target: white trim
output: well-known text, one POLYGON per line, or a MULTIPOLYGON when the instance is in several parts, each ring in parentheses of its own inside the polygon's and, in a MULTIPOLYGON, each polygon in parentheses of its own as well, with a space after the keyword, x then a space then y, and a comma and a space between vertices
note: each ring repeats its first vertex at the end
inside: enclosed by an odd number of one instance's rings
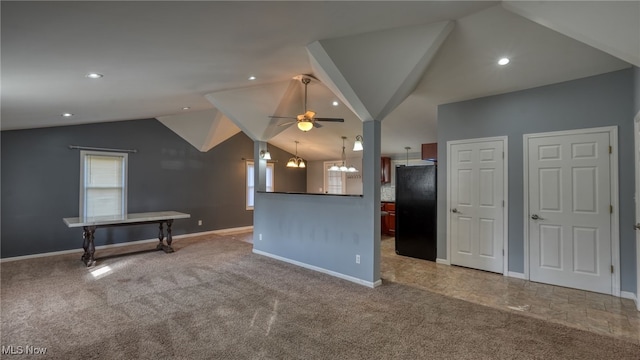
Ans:
POLYGON ((111 215, 119 215, 123 217, 127 214, 128 198, 128 153, 124 152, 118 152, 102 150, 80 150, 80 171, 79 204, 79 217, 82 218, 89 216, 87 206, 87 182, 88 178, 87 171, 87 158, 91 156, 99 157, 116 158, 121 159, 121 168, 122 172, 121 177, 122 184, 120 197, 121 207, 119 214, 108 214, 111 215))
MULTIPOLYGON (((634 118, 634 145, 635 177, 635 219, 636 223, 640 223, 640 152, 640 139, 638 134, 640 134, 640 110, 634 118)), ((637 282, 636 295, 635 299, 638 311, 640 311, 640 230, 636 230, 635 239, 636 237, 636 276, 637 282)))
MULTIPOLYGON (((241 233, 252 232, 253 230, 253 226, 246 226, 242 227, 228 228, 224 229, 214 230, 202 233, 196 233, 199 235, 211 234, 222 235, 228 235, 241 233)), ((184 236, 186 235, 182 235, 180 236, 184 236)))
POLYGON ((436 263, 439 264, 447 265, 451 265, 449 260, 447 259, 436 258, 436 263))
POLYGON ((523 134, 523 214, 524 232, 523 236, 524 244, 524 264, 525 278, 530 280, 529 263, 529 210, 529 189, 528 143, 529 139, 538 137, 559 136, 608 132, 610 144, 613 150, 611 155, 610 162, 611 205, 613 206, 613 212, 611 216, 611 261, 615 270, 612 276, 612 284, 611 295, 620 297, 620 252, 619 223, 618 154, 618 126, 603 127, 558 131, 539 133, 523 134))
POLYGON ((264 256, 295 265, 301 267, 312 270, 346 280, 362 285, 372 288, 374 288, 382 284, 382 280, 378 280, 374 282, 367 281, 351 276, 315 266, 304 263, 269 253, 253 248, 253 253, 264 256))
POLYGON ((504 203, 503 212, 503 249, 504 253, 503 260, 503 275, 508 275, 508 265, 509 261, 508 256, 508 209, 509 205, 508 192, 508 136, 498 136, 494 137, 480 138, 447 141, 447 208, 446 210, 447 214, 446 219, 447 223, 446 232, 447 256, 447 264, 450 265, 451 255, 451 188, 450 184, 451 178, 451 145, 498 141, 503 141, 503 151, 504 155, 503 162, 503 199, 504 203))
POLYGON ((625 291, 621 291, 620 296, 621 298, 630 299, 634 301, 636 305, 637 310, 640 311, 640 302, 639 300, 634 293, 625 291))
POLYGON ((506 276, 514 278, 523 279, 525 279, 526 281, 525 274, 523 273, 509 271, 506 276))
MULTIPOLYGON (((192 233, 172 236, 172 240, 176 240, 205 235, 226 235, 235 234, 253 231, 253 226, 244 226, 246 227, 241 227, 222 229, 196 233, 192 233)), ((19 256, 4 258, 0 259, 0 263, 16 261, 37 258, 61 255, 72 254, 76 253, 79 254, 84 251, 81 249, 70 249, 59 251, 19 256)), ((154 238, 152 239, 148 239, 112 244, 96 246, 95 249, 98 250, 113 248, 158 242, 158 238, 154 238)))

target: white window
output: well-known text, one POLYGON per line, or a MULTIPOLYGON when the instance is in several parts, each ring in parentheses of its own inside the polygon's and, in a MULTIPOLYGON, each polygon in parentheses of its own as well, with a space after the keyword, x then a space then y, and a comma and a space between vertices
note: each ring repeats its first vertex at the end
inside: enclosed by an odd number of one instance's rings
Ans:
POLYGON ((333 165, 342 163, 340 161, 329 161, 324 163, 324 183, 325 193, 330 194, 346 194, 346 173, 341 171, 332 171, 328 169, 333 165))
POLYGON ((127 213, 127 172, 128 154, 124 153, 103 152, 91 151, 81 151, 80 206, 80 217, 84 218, 101 217, 112 217, 123 218, 127 213))
MULTIPOLYGON (((254 206, 254 192, 255 188, 254 179, 254 161, 247 161, 246 173, 247 177, 246 200, 246 210, 253 210, 254 206)), ((266 192, 274 192, 274 163, 267 163, 266 172, 266 192)))

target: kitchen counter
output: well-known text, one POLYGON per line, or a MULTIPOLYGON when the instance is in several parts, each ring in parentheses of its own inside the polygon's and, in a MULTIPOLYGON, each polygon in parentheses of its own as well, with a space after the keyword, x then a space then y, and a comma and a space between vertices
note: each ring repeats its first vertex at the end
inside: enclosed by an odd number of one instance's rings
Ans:
POLYGON ((363 195, 359 194, 335 194, 319 193, 297 192, 275 192, 257 191, 258 193, 273 194, 278 194, 299 195, 305 195, 326 196, 331 196, 350 197, 363 197, 363 195))

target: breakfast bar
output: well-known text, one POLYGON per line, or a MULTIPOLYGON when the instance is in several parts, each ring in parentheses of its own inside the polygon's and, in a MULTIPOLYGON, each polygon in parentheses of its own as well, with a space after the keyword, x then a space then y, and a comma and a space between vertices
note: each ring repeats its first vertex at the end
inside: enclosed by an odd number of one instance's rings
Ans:
POLYGON ((174 251, 172 247, 172 236, 171 227, 174 220, 179 219, 190 218, 190 214, 173 211, 163 211, 159 212, 131 213, 122 217, 118 216, 110 216, 86 218, 74 217, 76 218, 62 218, 68 228, 83 227, 83 243, 84 253, 81 258, 87 267, 94 265, 95 261, 94 253, 95 253, 94 237, 95 229, 103 227, 111 227, 135 225, 156 223, 159 224, 159 243, 155 249, 162 250, 166 253, 170 253, 174 251), (164 243, 164 227, 165 223, 167 234, 166 246, 164 243))

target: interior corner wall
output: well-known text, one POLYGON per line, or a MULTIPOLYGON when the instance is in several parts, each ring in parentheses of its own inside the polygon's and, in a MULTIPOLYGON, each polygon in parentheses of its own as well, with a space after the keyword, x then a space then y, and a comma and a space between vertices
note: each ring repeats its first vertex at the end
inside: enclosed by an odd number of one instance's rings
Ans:
POLYGON ((521 91, 438 106, 438 153, 439 157, 438 186, 438 258, 446 258, 447 176, 446 141, 508 135, 508 183, 509 195, 508 266, 510 272, 524 273, 523 210, 523 134, 609 126, 618 126, 619 177, 621 290, 636 293, 635 235, 632 229, 634 222, 634 181, 633 120, 635 115, 634 106, 634 76, 637 80, 637 67, 576 80, 521 91))
POLYGON ((634 65, 633 69, 634 73, 634 101, 635 107, 634 105, 635 112, 636 114, 640 112, 640 67, 635 67, 634 65))
MULTIPOLYGON (((242 157, 252 158, 253 141, 241 132, 207 152, 201 152, 155 119, 145 119, 83 125, 7 131, 1 131, 1 254, 2 258, 82 248, 82 230, 77 228, 70 229, 61 221, 65 217, 78 217, 79 208, 80 150, 70 150, 69 145, 138 150, 129 155, 128 176, 128 209, 129 213, 172 210, 191 214, 191 218, 176 220, 173 226, 174 235, 253 225, 253 212, 246 210, 246 168, 242 157), (202 219, 202 227, 196 224, 202 219)), ((157 227, 146 225, 98 229, 95 235, 96 246, 157 238, 157 227)), ((305 179, 277 179, 281 174, 276 170, 276 183, 296 188, 305 187, 305 179)))

